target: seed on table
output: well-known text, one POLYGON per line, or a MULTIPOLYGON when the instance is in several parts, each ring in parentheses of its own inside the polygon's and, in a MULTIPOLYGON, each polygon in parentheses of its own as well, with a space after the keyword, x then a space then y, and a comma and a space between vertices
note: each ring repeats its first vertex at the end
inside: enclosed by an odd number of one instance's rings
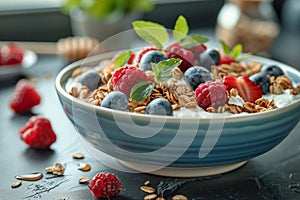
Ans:
POLYGON ((188 200, 188 198, 183 195, 176 195, 172 197, 172 200, 188 200))
POLYGON ((31 181, 35 181, 40 180, 43 176, 43 174, 39 172, 37 172, 33 173, 20 175, 15 176, 16 179, 20 180, 31 181))
POLYGON ((79 179, 79 183, 82 184, 86 183, 90 181, 90 178, 86 177, 80 177, 79 179))
POLYGON ((146 186, 150 184, 150 181, 148 180, 146 181, 145 181, 144 185, 146 185, 146 186))
POLYGON ((84 154, 80 152, 75 152, 77 153, 73 153, 72 156, 74 159, 83 159, 84 158, 84 154))
POLYGON ((145 192, 148 193, 154 193, 155 191, 155 189, 151 187, 147 186, 141 186, 140 189, 145 192))
POLYGON ((16 188, 22 185, 22 181, 18 181, 16 182, 12 184, 11 183, 11 188, 16 188))
POLYGON ((150 195, 146 195, 144 198, 144 200, 151 200, 156 198, 157 196, 157 194, 148 194, 150 195))
POLYGON ((91 168, 92 167, 88 164, 84 163, 79 163, 78 165, 78 169, 82 171, 89 171, 91 168))

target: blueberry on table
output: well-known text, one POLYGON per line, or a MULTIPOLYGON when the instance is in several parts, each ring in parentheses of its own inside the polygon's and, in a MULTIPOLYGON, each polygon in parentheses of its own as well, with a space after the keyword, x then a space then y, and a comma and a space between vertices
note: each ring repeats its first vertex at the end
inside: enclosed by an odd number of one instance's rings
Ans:
POLYGON ((146 114, 159 115, 165 115, 172 116, 173 114, 173 110, 171 105, 169 101, 163 98, 157 98, 150 102, 147 107, 145 112, 146 114))
POLYGON ((169 58, 161 52, 156 50, 152 51, 150 51, 144 54, 141 59, 140 64, 140 68, 146 71, 149 70, 153 71, 152 68, 151 63, 158 63, 163 60, 167 60, 169 58))
POLYGON ((193 66, 186 70, 184 74, 183 79, 184 80, 190 84, 190 86, 196 89, 199 84, 206 82, 210 80, 212 80, 211 74, 209 70, 204 67, 200 66, 193 66))
POLYGON ((270 81, 267 75, 262 73, 258 73, 256 74, 255 74, 249 77, 249 79, 255 83, 260 86, 263 92, 263 94, 265 94, 269 93, 270 81))
POLYGON ((105 97, 101 103, 101 106, 104 107, 116 110, 125 111, 128 109, 128 105, 129 101, 127 96, 123 93, 118 91, 112 91, 105 97))
POLYGON ((80 75, 80 82, 81 84, 87 86, 90 90, 94 90, 99 86, 97 85, 101 84, 101 78, 99 74, 96 70, 90 70, 85 72, 80 75))
POLYGON ((220 55, 218 51, 213 49, 214 50, 207 50, 202 53, 199 57, 199 61, 200 65, 209 69, 213 65, 217 65, 220 61, 220 55))
POLYGON ((261 72, 265 73, 264 74, 276 77, 282 75, 284 75, 284 73, 281 68, 276 65, 264 65, 261 70, 261 72))

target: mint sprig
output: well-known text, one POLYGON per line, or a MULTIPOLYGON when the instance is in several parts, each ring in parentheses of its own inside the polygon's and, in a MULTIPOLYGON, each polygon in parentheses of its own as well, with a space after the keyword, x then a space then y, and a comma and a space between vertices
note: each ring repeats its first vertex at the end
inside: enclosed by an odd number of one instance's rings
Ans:
POLYGON ((238 61, 240 61, 248 58, 252 55, 249 53, 243 53, 243 48, 242 44, 238 44, 232 47, 232 49, 230 49, 230 48, 224 41, 220 41, 220 43, 222 47, 224 53, 229 56, 233 58, 238 61))
POLYGON ((132 51, 128 50, 129 51, 125 51, 119 54, 114 61, 114 65, 116 69, 117 69, 125 65, 128 61, 129 60, 132 53, 132 51))
POLYGON ((169 40, 169 36, 167 31, 165 27, 157 23, 152 22, 148 21, 139 20, 132 23, 133 27, 133 28, 139 37, 140 37, 144 40, 152 44, 159 49, 163 49, 163 45, 169 40))
POLYGON ((177 19, 174 26, 173 36, 174 38, 183 48, 188 49, 205 43, 209 41, 209 39, 197 34, 188 35, 189 31, 189 28, 188 23, 185 17, 181 15, 177 18, 177 19))
POLYGON ((172 77, 171 72, 174 68, 179 66, 181 64, 182 60, 178 58, 170 58, 172 59, 163 60, 156 64, 157 63, 151 63, 156 79, 157 82, 163 82, 168 80, 172 77))
POLYGON ((189 31, 189 28, 186 18, 181 15, 180 15, 176 21, 174 27, 173 36, 175 40, 179 43, 185 38, 189 31))
POLYGON ((155 84, 148 83, 148 82, 143 81, 136 84, 131 88, 130 97, 133 101, 137 102, 141 102, 142 101, 151 95, 152 91, 155 86, 155 84))

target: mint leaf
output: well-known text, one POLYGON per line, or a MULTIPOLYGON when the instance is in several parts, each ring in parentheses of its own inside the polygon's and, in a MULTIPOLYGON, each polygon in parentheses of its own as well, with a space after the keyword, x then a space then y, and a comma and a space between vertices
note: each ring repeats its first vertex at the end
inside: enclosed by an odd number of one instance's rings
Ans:
POLYGON ((220 43, 224 52, 226 55, 230 55, 231 50, 230 49, 228 45, 223 41, 220 41, 220 43))
POLYGON ((238 61, 244 60, 249 58, 253 55, 250 53, 242 53, 244 54, 240 54, 236 59, 238 61))
POLYGON ((209 39, 199 35, 189 35, 182 39, 182 42, 181 40, 180 44, 183 48, 188 49, 202 44, 209 41, 209 39))
POLYGON ((172 77, 171 72, 173 69, 181 64, 182 60, 177 58, 172 58, 170 59, 165 60, 158 62, 160 63, 151 63, 156 79, 157 82, 161 82, 166 81, 172 77))
POLYGON ((173 34, 174 39, 179 43, 180 43, 183 38, 188 34, 189 30, 188 24, 186 18, 181 15, 180 15, 175 23, 173 34))
POLYGON ((155 84, 151 84, 147 82, 143 81, 136 84, 131 88, 130 97, 133 101, 138 102, 142 101, 151 95, 152 91, 155 86, 155 84))
POLYGON ((169 40, 169 36, 167 31, 165 27, 159 24, 152 22, 140 20, 139 20, 132 23, 134 29, 138 36, 142 38, 144 40, 152 44, 159 49, 162 49, 164 44, 169 40))
POLYGON ((236 59, 242 52, 242 45, 240 44, 238 44, 234 46, 230 53, 231 56, 236 59))
POLYGON ((121 53, 120 53, 114 61, 114 65, 116 69, 117 69, 123 66, 127 63, 130 58, 132 51, 128 50, 129 51, 125 51, 121 53))

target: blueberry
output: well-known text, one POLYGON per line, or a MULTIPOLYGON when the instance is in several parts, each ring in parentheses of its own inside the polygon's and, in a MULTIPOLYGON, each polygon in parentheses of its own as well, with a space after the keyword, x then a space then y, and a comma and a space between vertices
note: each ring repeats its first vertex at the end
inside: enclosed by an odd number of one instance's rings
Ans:
POLYGON ((101 104, 102 107, 110 108, 111 109, 124 111, 128 109, 128 102, 129 102, 128 98, 124 93, 117 91, 112 91, 104 98, 101 104))
POLYGON ((146 71, 149 70, 153 71, 151 64, 152 63, 158 63, 163 60, 167 60, 168 58, 162 52, 155 50, 154 51, 150 51, 144 54, 141 59, 140 64, 140 68, 146 71))
POLYGON ((220 55, 218 51, 213 49, 214 50, 207 50, 202 53, 199 57, 199 61, 200 65, 209 69, 213 65, 217 65, 219 63, 220 59, 220 55))
POLYGON ((276 77, 284 74, 284 73, 281 68, 276 65, 264 65, 261 70, 264 74, 276 77))
POLYGON ((183 79, 184 80, 190 84, 190 86, 191 86, 195 89, 197 88, 199 84, 206 82, 210 80, 212 80, 211 74, 209 70, 201 66, 194 66, 187 69, 184 74, 183 79))
POLYGON ((269 92, 270 82, 270 81, 267 75, 262 73, 259 73, 255 74, 249 77, 249 79, 255 83, 260 86, 263 92, 263 94, 267 94, 269 92))
POLYGON ((150 102, 147 107, 145 112, 146 114, 159 115, 167 115, 172 116, 173 114, 173 110, 171 105, 169 101, 163 98, 157 98, 150 102))
POLYGON ((81 84, 86 86, 91 90, 93 90, 97 88, 100 83, 101 85, 101 78, 98 72, 94 70, 90 70, 85 72, 80 75, 80 82, 81 84))

